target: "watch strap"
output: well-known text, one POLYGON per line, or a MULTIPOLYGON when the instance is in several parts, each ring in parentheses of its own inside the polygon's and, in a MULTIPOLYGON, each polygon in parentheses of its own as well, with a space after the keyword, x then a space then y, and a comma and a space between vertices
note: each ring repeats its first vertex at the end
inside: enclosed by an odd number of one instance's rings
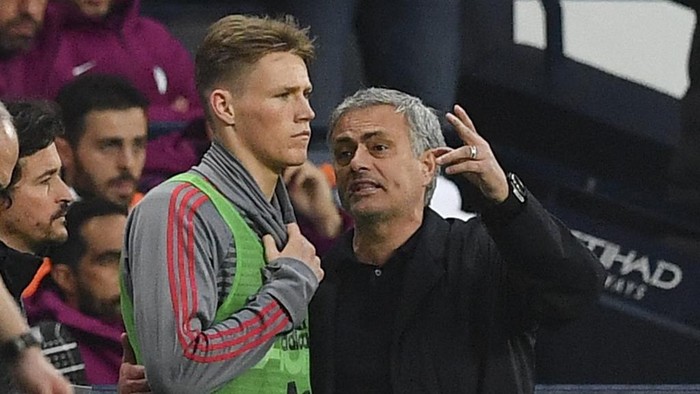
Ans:
POLYGON ((502 202, 498 204, 492 205, 483 211, 483 216, 486 221, 501 225, 507 223, 518 215, 525 208, 528 197, 528 192, 520 179, 513 173, 508 173, 506 176, 508 182, 509 192, 507 198, 502 202))
POLYGON ((30 330, 0 344, 0 357, 5 360, 15 360, 25 349, 32 347, 41 347, 42 337, 38 328, 31 328, 30 330))

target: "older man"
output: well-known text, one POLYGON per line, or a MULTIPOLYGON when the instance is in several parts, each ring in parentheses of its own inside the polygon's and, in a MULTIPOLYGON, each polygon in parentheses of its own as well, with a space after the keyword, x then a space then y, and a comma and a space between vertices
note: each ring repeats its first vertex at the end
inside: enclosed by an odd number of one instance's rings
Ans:
POLYGON ((329 139, 341 202, 356 222, 354 232, 348 233, 322 261, 327 276, 317 291, 310 314, 312 364, 314 393, 528 393, 534 391, 534 347, 536 326, 570 319, 595 301, 602 284, 602 268, 593 255, 574 238, 568 229, 546 211, 513 174, 505 174, 486 141, 477 132, 464 110, 457 105, 447 118, 466 145, 454 150, 445 147, 437 117, 419 99, 394 90, 370 89, 358 91, 337 107, 331 119, 329 139), (439 166, 444 165, 448 174, 461 174, 480 189, 489 206, 476 220, 444 220, 428 207, 439 166))

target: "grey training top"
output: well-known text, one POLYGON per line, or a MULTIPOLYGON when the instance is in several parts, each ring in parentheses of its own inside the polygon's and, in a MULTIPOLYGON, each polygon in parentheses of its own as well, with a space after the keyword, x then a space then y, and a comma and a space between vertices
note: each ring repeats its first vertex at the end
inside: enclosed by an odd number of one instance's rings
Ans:
MULTIPOLYGON (((235 268, 235 243, 231 232, 212 203, 203 193, 188 183, 166 182, 151 190, 131 212, 127 224, 123 256, 122 273, 128 294, 134 302, 134 319, 142 358, 149 382, 154 392, 182 393, 209 392, 238 376, 257 363, 270 348, 276 336, 299 326, 305 318, 308 304, 319 284, 311 269, 302 262, 291 258, 282 258, 269 262, 265 269, 265 282, 257 294, 251 297, 245 307, 218 324, 214 323, 216 311, 230 290, 235 268)), ((191 169, 208 179, 225 197, 235 195, 233 178, 236 168, 230 153, 215 142, 198 167, 191 169)), ((250 218, 258 215, 238 209, 251 227, 261 237, 261 225, 250 218)), ((273 206, 265 209, 280 209, 273 206)))

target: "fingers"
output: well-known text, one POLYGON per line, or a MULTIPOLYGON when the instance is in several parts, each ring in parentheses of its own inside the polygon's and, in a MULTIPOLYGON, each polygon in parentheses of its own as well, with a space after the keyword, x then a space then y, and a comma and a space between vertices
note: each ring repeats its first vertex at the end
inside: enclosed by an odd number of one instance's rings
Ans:
POLYGON ((136 360, 135 355, 133 348, 130 343, 129 339, 126 333, 122 333, 120 338, 123 350, 122 362, 125 363, 136 364, 136 360))
POLYGON ((303 164, 298 166, 288 167, 283 171, 282 175, 283 181, 284 181, 286 185, 293 181, 296 176, 301 172, 303 164))
POLYGON ((454 150, 452 149, 454 148, 446 147, 437 147, 439 148, 435 148, 431 149, 431 151, 436 158, 438 158, 454 150))
POLYGON ((468 145, 473 145, 477 146, 481 145, 484 141, 477 132, 475 127, 472 121, 463 108, 458 105, 454 105, 454 113, 447 113, 446 117, 449 123, 454 127, 455 131, 463 142, 468 145))
POLYGON ((458 118, 466 125, 469 130, 478 135, 478 133, 476 133, 476 129, 472 121, 464 109, 460 105, 456 104, 454 107, 454 111, 458 118))
POLYGON ((289 237, 296 236, 302 236, 301 233, 300 229, 297 223, 288 223, 286 226, 289 237))
POLYGON ((482 170, 482 165, 473 161, 453 161, 446 163, 444 168, 444 172, 449 175, 460 174, 479 174, 482 170))
POLYGON ((145 368, 139 365, 123 364, 120 367, 118 386, 118 394, 126 394, 147 393, 151 392, 147 379, 145 376, 145 368))
POLYGON ((320 281, 323 277, 323 272, 320 266, 320 259, 316 254, 315 246, 302 235, 298 225, 295 223, 289 223, 287 227, 288 238, 287 243, 281 251, 278 250, 272 236, 266 234, 263 239, 267 261, 271 261, 278 258, 286 257, 295 259, 301 261, 309 267, 320 281))
POLYGON ((262 239, 265 252, 266 261, 271 261, 279 257, 279 251, 277 247, 273 237, 269 234, 264 235, 262 239))

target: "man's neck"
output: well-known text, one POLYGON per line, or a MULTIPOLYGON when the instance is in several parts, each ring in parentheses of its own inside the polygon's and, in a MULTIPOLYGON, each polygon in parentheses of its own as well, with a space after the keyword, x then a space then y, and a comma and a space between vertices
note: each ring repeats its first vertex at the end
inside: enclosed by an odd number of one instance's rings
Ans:
POLYGON ((397 217, 392 217, 356 218, 354 238, 353 239, 353 250, 358 260, 364 263, 376 266, 383 266, 398 248, 402 245, 420 228, 423 218, 423 211, 422 209, 409 215, 404 214, 397 217))
POLYGON ((38 255, 38 251, 33 248, 29 245, 22 241, 14 238, 5 236, 5 235, 0 233, 0 241, 10 248, 18 252, 35 255, 38 255))
POLYGON ((258 185, 267 200, 271 201, 275 191, 279 178, 279 174, 263 164, 249 151, 240 147, 240 144, 235 143, 232 138, 224 137, 218 138, 219 143, 227 150, 233 154, 250 174, 258 185))

